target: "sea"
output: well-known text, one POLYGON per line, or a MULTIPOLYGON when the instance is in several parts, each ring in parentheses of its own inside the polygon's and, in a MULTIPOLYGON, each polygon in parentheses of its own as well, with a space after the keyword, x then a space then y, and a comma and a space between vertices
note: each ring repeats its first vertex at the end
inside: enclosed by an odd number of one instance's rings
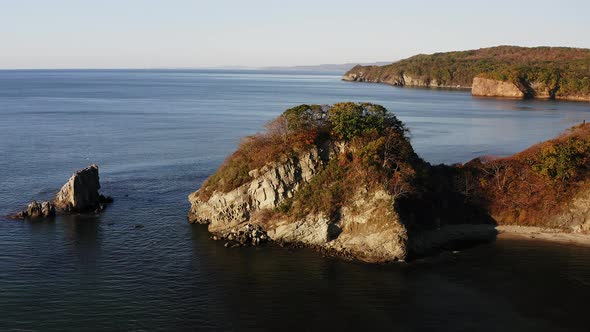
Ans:
POLYGON ((474 98, 469 92, 395 87, 384 85, 341 81, 341 73, 249 70, 177 70, 0 70, 0 217, 21 209, 32 200, 49 200, 76 170, 94 163, 99 164, 102 191, 116 200, 101 216, 63 216, 51 221, 17 221, 0 218, 0 331, 205 331, 292 331, 342 330, 371 331, 588 331, 587 306, 590 295, 590 248, 531 240, 499 240, 469 249, 405 263, 370 265, 326 257, 310 249, 268 246, 230 249, 211 239, 205 226, 187 223, 188 196, 234 151, 243 137, 261 131, 266 123, 288 108, 301 104, 329 104, 342 101, 371 102, 385 106, 410 128, 412 144, 419 155, 432 164, 463 163, 480 156, 506 156, 553 137, 576 124, 590 119, 590 103, 474 98))

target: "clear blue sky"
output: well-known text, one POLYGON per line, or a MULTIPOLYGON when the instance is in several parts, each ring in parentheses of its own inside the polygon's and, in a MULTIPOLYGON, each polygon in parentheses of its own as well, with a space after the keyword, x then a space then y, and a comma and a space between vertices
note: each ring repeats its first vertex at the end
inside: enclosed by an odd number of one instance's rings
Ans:
POLYGON ((0 0, 0 68, 125 68, 302 65, 312 64, 384 61, 395 60, 418 53, 478 48, 503 44, 530 46, 569 46, 590 48, 590 0, 482 1, 454 1, 302 0, 291 1, 277 0, 0 0))

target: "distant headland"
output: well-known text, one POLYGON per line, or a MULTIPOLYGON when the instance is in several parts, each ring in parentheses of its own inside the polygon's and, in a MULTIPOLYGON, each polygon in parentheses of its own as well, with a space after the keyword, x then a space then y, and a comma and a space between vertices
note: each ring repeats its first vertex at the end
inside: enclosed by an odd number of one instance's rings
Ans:
POLYGON ((383 83, 398 86, 463 89, 471 89, 473 96, 520 98, 554 99, 567 100, 590 101, 590 49, 559 47, 538 47, 499 46, 474 50, 418 55, 384 66, 369 66, 357 65, 344 74, 343 80, 348 81, 383 83))

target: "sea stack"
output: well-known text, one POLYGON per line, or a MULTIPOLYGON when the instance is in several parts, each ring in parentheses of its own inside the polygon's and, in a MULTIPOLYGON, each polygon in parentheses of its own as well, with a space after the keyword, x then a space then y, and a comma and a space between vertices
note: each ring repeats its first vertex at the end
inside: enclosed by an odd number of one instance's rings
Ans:
POLYGON ((8 217, 15 219, 22 219, 29 218, 34 219, 55 217, 56 213, 87 213, 92 212, 97 213, 103 210, 107 204, 113 201, 111 197, 105 196, 99 193, 100 186, 98 165, 92 164, 86 168, 76 171, 62 187, 53 200, 49 202, 45 201, 41 202, 34 201, 29 204, 26 209, 8 217))
POLYGON ((99 194, 100 185, 98 165, 94 164, 77 171, 72 175, 68 181, 55 196, 54 202, 58 210, 69 212, 88 212, 98 210, 102 210, 109 199, 99 194))

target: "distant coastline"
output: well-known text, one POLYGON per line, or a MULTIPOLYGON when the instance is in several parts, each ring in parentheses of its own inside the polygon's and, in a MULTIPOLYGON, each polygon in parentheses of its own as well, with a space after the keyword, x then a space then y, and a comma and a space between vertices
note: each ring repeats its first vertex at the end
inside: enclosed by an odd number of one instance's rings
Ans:
POLYGON ((471 89, 472 95, 483 97, 497 97, 525 99, 545 99, 583 101, 590 101, 590 49, 559 47, 536 47, 532 48, 513 46, 500 46, 476 50, 418 55, 383 66, 356 66, 347 72, 342 79, 346 81, 378 83, 382 83, 398 86, 461 89, 471 89))

